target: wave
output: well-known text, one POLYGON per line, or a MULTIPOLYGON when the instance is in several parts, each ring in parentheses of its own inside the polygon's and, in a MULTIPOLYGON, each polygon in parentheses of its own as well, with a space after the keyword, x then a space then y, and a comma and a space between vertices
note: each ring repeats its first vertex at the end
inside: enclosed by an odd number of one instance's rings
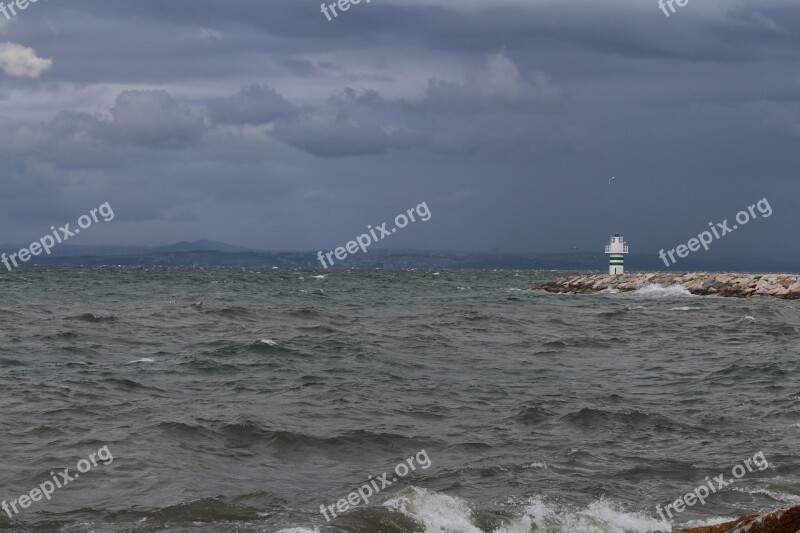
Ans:
POLYGON ((251 310, 243 307, 232 307, 216 309, 209 309, 202 306, 202 301, 198 304, 192 304, 192 306, 200 311, 204 315, 217 316, 229 318, 241 318, 250 316, 253 314, 251 310))
POLYGON ((287 312, 288 316, 292 317, 303 318, 315 318, 323 316, 320 312, 315 309, 311 308, 300 308, 302 309, 297 309, 287 312))
MULTIPOLYGON (((208 531, 275 531, 279 533, 319 533, 323 531, 406 533, 410 531, 424 533, 660 533, 672 531, 669 524, 638 512, 627 511, 615 503, 601 499, 581 508, 555 504, 539 497, 499 504, 499 510, 480 512, 467 500, 430 489, 409 486, 380 505, 372 503, 358 507, 332 519, 327 525, 316 510, 307 514, 289 510, 283 500, 266 493, 237 498, 208 498, 190 501, 152 510, 129 510, 113 512, 94 511, 102 516, 101 521, 107 524, 126 525, 125 530, 159 531, 165 529, 208 531), (287 511, 294 517, 278 518, 287 511)), ((10 525, 10 521, 0 517, 0 529, 10 525)), ((51 515, 49 525, 63 521, 51 515)))
POLYGON ((745 487, 735 486, 731 490, 750 495, 764 495, 783 505, 796 505, 800 504, 800 496, 788 493, 777 491, 772 491, 764 488, 750 489, 745 487))
POLYGON ((423 525, 426 532, 437 532, 482 533, 473 523, 474 518, 472 509, 466 501, 459 498, 416 487, 410 487, 404 495, 391 499, 384 503, 385 506, 406 516, 423 525))
POLYGON ((528 533, 532 531, 552 533, 620 533, 667 532, 673 530, 669 524, 637 512, 627 512, 618 505, 603 499, 590 504, 584 508, 576 508, 551 504, 540 498, 532 498, 520 509, 503 518, 501 523, 479 513, 464 499, 417 487, 410 487, 399 496, 388 500, 384 506, 409 518, 422 527, 425 533, 449 532, 455 533, 528 533))
POLYGON ((635 290, 632 294, 640 296, 657 297, 695 297, 686 289, 679 285, 674 285, 664 286, 660 284, 647 284, 635 290))
POLYGON ((542 407, 534 406, 523 410, 513 417, 518 422, 525 424, 535 425, 549 420, 556 415, 552 412, 542 407))
POLYGON ((153 358, 142 358, 142 359, 130 361, 128 364, 147 363, 151 363, 155 361, 153 358))
POLYGON ((260 517, 256 510, 241 506, 227 503, 214 499, 203 499, 183 503, 154 511, 150 515, 150 520, 167 524, 174 521, 193 522, 243 521, 258 520, 260 517))
POLYGON ((193 372, 201 374, 235 374, 241 371, 241 367, 235 364, 223 363, 208 359, 200 359, 198 358, 185 362, 180 363, 176 366, 189 372, 193 372))
POLYGON ((64 320, 77 321, 87 322, 92 323, 99 323, 114 322, 118 319, 113 315, 105 316, 97 315, 94 313, 84 313, 79 315, 65 317, 64 320))
MULTIPOLYGON (((298 453, 307 453, 311 451, 319 451, 348 450, 379 447, 401 451, 419 444, 419 439, 391 433, 373 432, 360 430, 348 431, 336 436, 321 437, 304 433, 266 427, 256 420, 244 419, 237 421, 198 420, 186 421, 162 421, 147 428, 148 430, 158 432, 170 438, 193 441, 199 439, 218 439, 225 443, 227 447, 243 448, 266 445, 270 448, 298 453)), ((432 441, 424 445, 436 444, 432 441)))
POLYGON ((589 428, 596 427, 607 427, 611 424, 617 424, 628 427, 637 427, 641 428, 648 427, 659 427, 674 428, 681 425, 661 415, 655 415, 640 411, 633 411, 621 412, 592 408, 583 408, 578 411, 572 412, 560 418, 561 420, 575 425, 589 428))
POLYGON ((258 343, 272 347, 277 346, 277 342, 271 339, 262 338, 258 343))

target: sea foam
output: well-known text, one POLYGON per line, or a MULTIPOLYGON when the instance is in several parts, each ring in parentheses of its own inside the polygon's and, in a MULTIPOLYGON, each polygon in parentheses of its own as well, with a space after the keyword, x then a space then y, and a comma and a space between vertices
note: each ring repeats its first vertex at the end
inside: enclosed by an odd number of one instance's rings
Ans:
POLYGON ((517 516, 510 518, 496 529, 486 531, 477 527, 473 509, 468 502, 460 498, 417 487, 410 487, 400 496, 387 501, 384 505, 407 516, 420 524, 426 533, 450 532, 455 533, 528 533, 532 531, 540 531, 550 533, 625 533, 668 532, 673 529, 668 522, 658 520, 641 513, 624 511, 618 504, 604 500, 595 501, 584 508, 574 508, 550 503, 541 498, 531 498, 522 505, 514 504, 517 516))

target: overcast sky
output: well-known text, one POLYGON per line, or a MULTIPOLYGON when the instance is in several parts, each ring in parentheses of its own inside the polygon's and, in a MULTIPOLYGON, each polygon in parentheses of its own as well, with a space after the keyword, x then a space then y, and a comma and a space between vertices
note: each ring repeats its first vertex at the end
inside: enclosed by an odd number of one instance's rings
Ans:
POLYGON ((0 14, 0 243, 28 243, 108 200, 117 218, 81 234, 74 244, 160 244, 207 238, 263 250, 330 250, 424 201, 432 213, 431 221, 409 225, 379 246, 446 250, 601 251, 613 232, 622 232, 634 252, 652 253, 684 243, 707 227, 766 197, 774 211, 713 243, 715 254, 800 259, 797 228, 800 221, 800 4, 795 0, 690 0, 667 18, 655 0, 364 0, 328 22, 318 0, 39 0, 8 20, 0 14))

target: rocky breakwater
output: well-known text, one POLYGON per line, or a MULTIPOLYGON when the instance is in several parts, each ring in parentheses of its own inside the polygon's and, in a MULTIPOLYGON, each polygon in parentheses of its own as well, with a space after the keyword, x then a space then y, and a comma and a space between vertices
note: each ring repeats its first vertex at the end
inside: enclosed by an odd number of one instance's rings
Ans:
POLYGON ((679 286, 696 295, 711 295, 746 298, 756 296, 770 296, 786 299, 800 299, 800 276, 788 274, 740 274, 718 273, 686 273, 682 274, 660 273, 628 273, 617 276, 604 274, 568 276, 544 283, 539 288, 552 293, 592 293, 604 291, 619 292, 629 292, 651 285, 659 285, 663 287, 679 286))
POLYGON ((672 533, 796 533, 800 531, 800 506, 787 509, 783 509, 762 515, 753 515, 741 518, 737 520, 713 526, 706 526, 682 530, 676 530, 672 533))

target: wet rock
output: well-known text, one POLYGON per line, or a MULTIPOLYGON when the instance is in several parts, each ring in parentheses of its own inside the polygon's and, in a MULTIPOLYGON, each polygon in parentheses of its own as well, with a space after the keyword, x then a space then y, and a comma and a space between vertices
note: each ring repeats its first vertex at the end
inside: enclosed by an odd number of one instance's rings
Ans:
POLYGON ((785 299, 800 299, 800 277, 796 275, 782 274, 768 274, 748 275, 717 273, 628 273, 618 276, 603 274, 572 276, 559 279, 542 284, 539 288, 552 293, 591 293, 612 290, 623 292, 634 291, 647 285, 656 284, 666 287, 679 286, 696 295, 713 295, 745 298, 755 296, 768 296, 785 299))
POLYGON ((751 515, 729 522, 713 526, 709 526, 673 531, 673 533, 798 533, 800 529, 800 506, 784 509, 761 515, 751 515))

